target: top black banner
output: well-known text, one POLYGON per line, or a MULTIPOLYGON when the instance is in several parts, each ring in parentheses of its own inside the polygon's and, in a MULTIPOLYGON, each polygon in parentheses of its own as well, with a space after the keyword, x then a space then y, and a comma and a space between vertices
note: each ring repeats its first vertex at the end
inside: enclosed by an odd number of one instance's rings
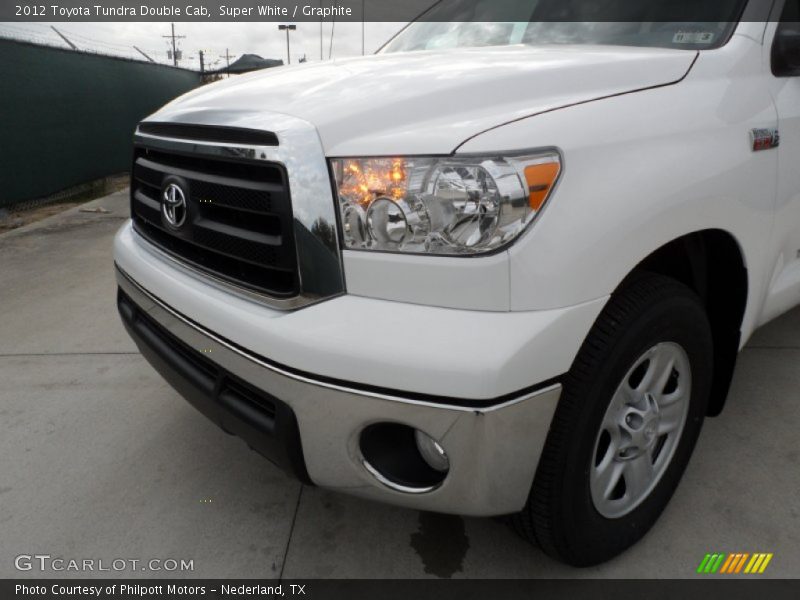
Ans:
POLYGON ((348 22, 406 22, 410 21, 453 22, 685 22, 697 23, 768 19, 774 0, 263 0, 65 0, 3 0, 0 4, 0 21, 65 21, 121 22, 126 21, 189 21, 202 22, 225 21, 270 21, 303 22, 333 21, 348 22))

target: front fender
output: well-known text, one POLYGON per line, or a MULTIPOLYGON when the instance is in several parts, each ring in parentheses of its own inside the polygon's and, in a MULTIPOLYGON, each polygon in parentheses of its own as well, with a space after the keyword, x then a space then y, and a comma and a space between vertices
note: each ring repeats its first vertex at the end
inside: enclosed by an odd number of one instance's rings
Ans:
POLYGON ((539 310, 581 303, 610 294, 645 257, 671 241, 694 231, 719 228, 732 234, 740 245, 751 277, 743 334, 752 328, 768 282, 765 273, 776 191, 777 152, 753 152, 748 132, 754 128, 776 126, 776 110, 762 80, 760 45, 743 38, 713 56, 703 55, 687 79, 678 84, 600 100, 551 112, 499 127, 464 143, 458 152, 492 152, 518 147, 557 146, 564 155, 564 170, 559 186, 531 229, 510 250, 511 310, 539 310))

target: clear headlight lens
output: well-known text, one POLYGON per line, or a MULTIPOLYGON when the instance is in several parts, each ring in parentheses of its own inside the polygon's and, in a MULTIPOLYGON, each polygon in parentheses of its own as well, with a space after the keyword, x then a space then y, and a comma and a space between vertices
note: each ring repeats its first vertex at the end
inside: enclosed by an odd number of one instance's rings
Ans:
POLYGON ((493 251, 509 243, 525 229, 545 203, 560 174, 560 158, 556 152, 549 151, 521 156, 491 157, 420 157, 335 159, 331 161, 337 189, 345 247, 351 249, 439 254, 471 255, 493 251))

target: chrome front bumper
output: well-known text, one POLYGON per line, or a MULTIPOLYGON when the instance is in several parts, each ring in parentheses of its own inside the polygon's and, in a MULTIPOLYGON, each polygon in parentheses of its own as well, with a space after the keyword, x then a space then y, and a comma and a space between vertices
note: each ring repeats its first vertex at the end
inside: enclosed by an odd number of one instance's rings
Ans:
POLYGON ((506 514, 520 510, 525 504, 561 389, 560 385, 555 384, 490 407, 473 408, 400 397, 348 386, 296 372, 253 354, 195 323, 148 292, 118 269, 117 278, 120 289, 148 318, 190 348, 200 349, 216 364, 236 377, 280 400, 291 408, 296 418, 308 478, 316 485, 384 502, 425 510, 479 516, 506 514), (408 493, 376 476, 365 464, 359 446, 359 436, 366 426, 381 422, 396 422, 420 429, 440 441, 448 452, 451 468, 443 482, 435 489, 422 493, 408 493))

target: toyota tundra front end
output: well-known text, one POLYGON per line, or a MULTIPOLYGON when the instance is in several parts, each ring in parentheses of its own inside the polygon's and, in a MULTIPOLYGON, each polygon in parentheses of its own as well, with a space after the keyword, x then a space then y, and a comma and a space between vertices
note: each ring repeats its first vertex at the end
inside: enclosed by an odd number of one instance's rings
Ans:
MULTIPOLYGON (((469 515, 507 515, 520 533, 571 565, 590 565, 616 555, 645 534, 669 501, 687 464, 705 416, 720 413, 739 350, 757 327, 800 302, 800 181, 794 162, 800 107, 798 44, 792 28, 795 2, 702 0, 684 11, 682 22, 652 18, 644 22, 414 23, 374 56, 276 69, 226 80, 189 93, 143 121, 136 130, 131 183, 131 217, 115 241, 119 313, 142 353, 171 384, 208 418, 308 484, 417 509, 469 515), (722 9, 726 18, 709 23, 708 14, 722 9)), ((562 10, 560 2, 540 2, 540 9, 562 10)))

